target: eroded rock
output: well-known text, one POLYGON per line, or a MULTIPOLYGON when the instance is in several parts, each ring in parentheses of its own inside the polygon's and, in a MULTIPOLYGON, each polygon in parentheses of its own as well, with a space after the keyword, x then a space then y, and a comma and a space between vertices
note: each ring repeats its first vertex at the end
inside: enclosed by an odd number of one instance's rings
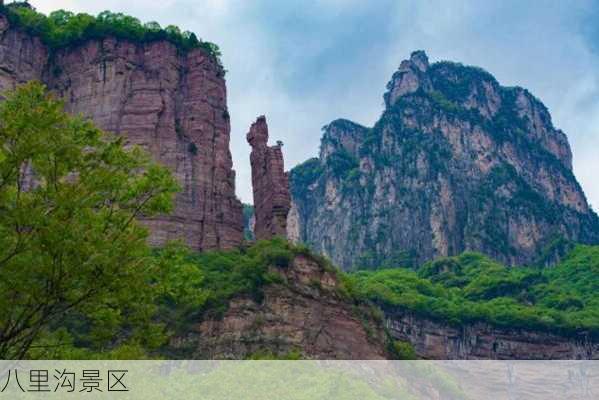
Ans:
POLYGON ((247 140, 253 149, 250 156, 252 172, 252 180, 255 214, 255 223, 254 232, 257 240, 268 239, 277 236, 287 237, 287 217, 291 207, 288 178, 284 170, 283 156, 280 143, 274 146, 268 146, 268 127, 264 116, 260 116, 252 125, 247 135, 247 140))

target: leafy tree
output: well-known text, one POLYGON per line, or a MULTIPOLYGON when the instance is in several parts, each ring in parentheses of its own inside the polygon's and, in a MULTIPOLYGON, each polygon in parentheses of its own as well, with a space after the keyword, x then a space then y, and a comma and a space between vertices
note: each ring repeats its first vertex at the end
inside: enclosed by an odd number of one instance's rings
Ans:
POLYGON ((163 29, 155 21, 143 24, 136 18, 120 13, 114 13, 110 11, 103 11, 96 17, 83 13, 76 14, 62 10, 55 11, 47 16, 38 12, 32 7, 25 3, 12 3, 6 6, 0 5, 0 13, 5 14, 12 25, 38 36, 53 51, 64 47, 81 43, 91 39, 99 39, 110 36, 141 43, 149 42, 157 40, 166 40, 172 43, 181 51, 187 51, 198 48, 202 48, 220 64, 220 51, 217 45, 199 40, 192 32, 181 32, 178 27, 171 25, 163 29))
POLYGON ((109 136, 84 119, 66 114, 61 103, 48 94, 41 84, 32 82, 7 95, 7 100, 0 104, 0 310, 0 359, 21 358, 27 355, 33 343, 57 327, 77 323, 85 325, 79 329, 89 332, 96 344, 111 338, 115 329, 121 329, 123 336, 140 341, 151 341, 155 336, 139 327, 146 326, 152 315, 154 290, 152 283, 158 263, 154 262, 146 242, 147 230, 136 221, 137 217, 169 212, 177 185, 167 169, 152 162, 144 152, 137 147, 125 148, 123 139, 109 136))
POLYGON ((149 31, 159 31, 162 29, 159 23, 154 21, 151 21, 144 24, 144 28, 145 28, 149 31))

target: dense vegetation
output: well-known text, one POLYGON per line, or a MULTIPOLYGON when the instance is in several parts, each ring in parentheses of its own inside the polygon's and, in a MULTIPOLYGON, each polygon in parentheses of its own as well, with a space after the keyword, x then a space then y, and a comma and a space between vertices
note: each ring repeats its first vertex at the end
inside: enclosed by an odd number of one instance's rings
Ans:
POLYGON ((170 25, 163 29, 157 22, 148 22, 143 24, 136 18, 119 13, 113 13, 109 11, 102 12, 96 17, 83 13, 76 14, 63 10, 54 11, 47 16, 38 12, 25 1, 13 3, 0 8, 0 12, 6 15, 11 24, 39 37, 52 50, 58 49, 82 43, 91 39, 99 39, 111 36, 140 43, 161 40, 166 40, 174 44, 182 52, 197 48, 203 48, 220 63, 220 50, 214 43, 206 42, 198 39, 194 33, 187 31, 181 32, 178 27, 170 25))
POLYGON ((323 167, 320 162, 319 158, 311 158, 306 161, 300 164, 293 168, 290 172, 290 181, 292 190, 298 187, 303 189, 307 188, 310 184, 314 183, 323 173, 323 167))
POLYGON ((0 310, 0 359, 24 357, 52 327, 65 324, 71 315, 84 315, 86 323, 99 329, 91 335, 108 337, 100 332, 122 324, 127 330, 121 341, 149 342, 153 336, 148 325, 152 294, 150 282, 154 268, 146 241, 148 231, 136 222, 136 217, 168 212, 172 209, 172 199, 178 187, 167 168, 152 162, 147 154, 135 147, 125 148, 123 138, 111 137, 81 118, 69 116, 63 109, 63 104, 47 94, 40 83, 31 82, 10 93, 0 105, 0 310))
POLYGON ((599 289, 599 246, 587 246, 579 245, 574 248, 565 259, 555 267, 545 268, 507 268, 477 253, 465 253, 460 256, 440 259, 426 264, 417 270, 400 268, 358 272, 346 276, 347 284, 353 294, 359 298, 371 300, 383 306, 393 306, 455 325, 479 321, 483 321, 500 327, 537 329, 564 334, 575 334, 587 332, 595 337, 599 337, 599 299, 596 294, 599 289))
MULTIPOLYGON (((352 302, 373 301, 383 307, 397 307, 453 325, 476 322, 486 322, 498 327, 532 329, 570 335, 586 332, 595 337, 599 334, 599 301, 594 294, 599 288, 599 246, 578 246, 556 267, 542 269, 507 268, 479 254, 469 253, 428 263, 416 270, 400 268, 342 274, 341 292, 352 302)), ((153 275, 154 295, 146 298, 146 307, 152 310, 152 324, 153 342, 128 341, 117 345, 113 338, 127 332, 127 328, 106 318, 97 327, 76 313, 64 324, 40 340, 41 347, 29 352, 30 356, 61 358, 154 357, 162 355, 161 347, 171 335, 184 332, 195 321, 207 316, 218 318, 227 308, 230 299, 243 293, 260 301, 265 285, 281 282, 280 276, 268 270, 269 265, 287 266, 296 254, 307 254, 307 248, 293 246, 282 240, 277 239, 230 251, 219 251, 194 254, 179 246, 170 246, 153 254, 153 265, 157 266, 153 275)), ((400 359, 414 359, 416 355, 409 343, 391 342, 391 354, 400 359)), ((280 358, 267 352, 257 353, 251 358, 280 358)), ((318 260, 329 267, 327 260, 318 260)))
MULTIPOLYGON (((185 332, 191 324, 206 316, 219 318, 228 308, 228 300, 237 295, 249 295, 260 301, 263 287, 271 283, 281 282, 280 276, 269 271, 268 266, 273 265, 285 268, 296 254, 307 251, 303 248, 290 246, 285 240, 276 239, 271 241, 261 241, 251 246, 229 251, 216 251, 197 254, 180 245, 172 244, 163 249, 154 251, 151 257, 145 260, 148 270, 144 277, 144 284, 149 285, 146 296, 136 298, 147 311, 143 332, 148 336, 142 341, 137 337, 129 339, 129 324, 117 315, 109 314, 95 320, 95 314, 73 313, 40 337, 28 354, 33 358, 154 358, 172 354, 164 346, 171 335, 185 332)), ((251 356, 257 358, 269 358, 265 354, 251 356)))

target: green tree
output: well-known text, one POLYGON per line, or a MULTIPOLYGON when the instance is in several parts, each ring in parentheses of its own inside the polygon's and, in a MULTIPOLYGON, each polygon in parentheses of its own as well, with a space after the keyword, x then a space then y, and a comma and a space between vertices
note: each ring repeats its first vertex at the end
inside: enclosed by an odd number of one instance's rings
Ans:
POLYGON ((152 280, 157 266, 146 243, 147 229, 137 222, 137 217, 169 212, 177 185, 167 168, 155 164, 140 148, 124 146, 123 138, 109 136, 84 119, 66 114, 60 101, 55 100, 40 83, 29 83, 8 94, 6 100, 0 104, 0 310, 0 359, 25 357, 34 342, 48 332, 73 322, 73 316, 83 316, 78 329, 88 332, 97 341, 111 339, 115 329, 121 329, 121 337, 150 341, 154 335, 136 328, 150 320, 154 308, 152 280))
MULTIPOLYGON (((17 27, 39 37, 48 46, 51 52, 65 47, 82 43, 88 40, 115 37, 140 43, 145 43, 160 40, 167 40, 176 46, 178 50, 185 52, 198 48, 204 49, 220 65, 221 53, 217 45, 200 40, 192 32, 181 32, 178 27, 171 25, 163 29, 155 22, 150 22, 143 25, 139 19, 120 13, 116 13, 109 11, 103 11, 96 17, 83 13, 76 14, 62 10, 55 11, 47 16, 38 12, 27 3, 16 2, 3 6, 0 2, 0 13, 6 16, 12 26, 17 27)), ((225 70, 220 70, 223 75, 225 70)))

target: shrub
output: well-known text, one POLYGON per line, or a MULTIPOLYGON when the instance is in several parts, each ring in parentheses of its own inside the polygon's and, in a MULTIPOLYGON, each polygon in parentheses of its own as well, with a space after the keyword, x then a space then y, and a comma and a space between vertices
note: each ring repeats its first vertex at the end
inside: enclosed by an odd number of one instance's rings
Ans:
POLYGON ((390 344, 389 354, 390 352, 391 359, 398 360, 414 360, 418 359, 416 352, 414 348, 410 342, 404 341, 392 341, 390 344))

